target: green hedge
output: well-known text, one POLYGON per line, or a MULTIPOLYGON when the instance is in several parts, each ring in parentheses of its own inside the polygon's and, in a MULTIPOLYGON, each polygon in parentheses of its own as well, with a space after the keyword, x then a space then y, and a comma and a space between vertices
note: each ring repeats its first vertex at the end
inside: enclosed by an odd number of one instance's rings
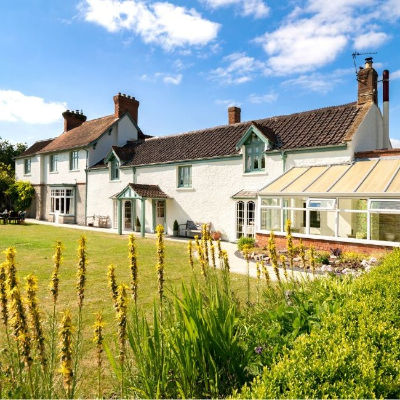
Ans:
POLYGON ((352 292, 344 302, 342 307, 334 313, 326 315, 321 322, 321 328, 300 336, 291 349, 286 349, 283 354, 270 368, 265 367, 262 375, 255 379, 250 386, 244 386, 241 391, 234 394, 237 398, 371 398, 379 397, 390 398, 400 398, 400 250, 394 250, 381 265, 358 279, 354 280, 352 292))

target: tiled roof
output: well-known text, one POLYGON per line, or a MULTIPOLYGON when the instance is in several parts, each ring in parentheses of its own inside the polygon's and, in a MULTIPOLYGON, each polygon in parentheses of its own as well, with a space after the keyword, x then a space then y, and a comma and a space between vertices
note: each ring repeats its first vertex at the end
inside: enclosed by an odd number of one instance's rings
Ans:
POLYGON ((47 139, 45 140, 37 141, 24 152, 20 154, 17 158, 23 157, 30 156, 39 152, 54 140, 55 139, 47 139))
POLYGON ((169 196, 162 191, 158 185, 133 184, 129 184, 130 187, 140 196, 146 198, 169 198, 169 196))
POLYGON ((103 117, 85 122, 80 126, 63 133, 41 150, 40 153, 50 152, 82 147, 87 145, 99 138, 99 136, 112 126, 118 119, 113 115, 103 117))
POLYGON ((255 191, 242 190, 231 197, 234 199, 256 199, 257 197, 257 192, 255 191))
MULTIPOLYGON (((227 125, 175 135, 156 137, 142 141, 132 142, 122 147, 114 149, 119 158, 125 161, 125 165, 141 165, 238 155, 240 151, 236 149, 236 145, 252 123, 268 138, 274 142, 272 150, 283 150, 343 144, 352 138, 360 122, 370 106, 357 107, 356 102, 344 105, 320 109, 299 113, 227 125)), ((100 162, 94 168, 99 168, 102 166, 100 162)))

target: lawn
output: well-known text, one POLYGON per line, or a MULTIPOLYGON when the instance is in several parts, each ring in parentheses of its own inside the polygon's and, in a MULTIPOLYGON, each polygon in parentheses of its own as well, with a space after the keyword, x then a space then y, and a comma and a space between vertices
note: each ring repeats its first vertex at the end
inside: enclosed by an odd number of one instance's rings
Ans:
MULTIPOLYGON (((83 234, 87 239, 87 268, 85 294, 83 313, 83 335, 85 342, 83 354, 87 368, 84 376, 85 384, 80 395, 93 397, 94 393, 87 384, 93 379, 94 347, 90 342, 96 313, 102 311, 105 321, 105 334, 109 341, 116 333, 115 313, 107 280, 108 265, 115 264, 118 284, 124 283, 129 286, 130 280, 130 272, 128 266, 128 237, 92 230, 77 230, 54 226, 31 224, 21 225, 0 225, 0 247, 2 251, 9 247, 15 247, 17 272, 20 282, 24 284, 24 277, 31 273, 38 278, 38 291, 39 305, 46 321, 52 310, 52 297, 49 289, 50 279, 53 269, 53 257, 57 240, 61 241, 63 246, 62 261, 59 275, 60 279, 60 286, 58 303, 59 319, 63 310, 70 309, 76 326, 77 312, 77 293, 76 289, 77 255, 78 240, 83 234)), ((138 307, 151 316, 153 304, 157 297, 156 242, 154 238, 136 238, 139 269, 138 300, 138 307)), ((186 242, 165 241, 165 282, 166 294, 173 288, 179 288, 182 281, 189 282, 193 275, 188 259, 186 242)), ((232 287, 245 288, 247 284, 246 277, 238 276, 232 278, 232 287)), ((200 267, 195 263, 196 277, 200 276, 200 267)), ((244 290, 239 290, 244 299, 244 290)), ((5 260, 2 253, 0 261, 5 260)))

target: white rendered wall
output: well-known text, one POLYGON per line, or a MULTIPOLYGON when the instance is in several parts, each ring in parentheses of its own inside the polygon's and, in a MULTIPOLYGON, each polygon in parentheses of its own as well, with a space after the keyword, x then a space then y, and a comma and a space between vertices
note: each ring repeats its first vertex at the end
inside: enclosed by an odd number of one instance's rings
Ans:
POLYGON ((23 158, 18 158, 15 163, 15 172, 16 180, 28 181, 32 184, 40 184, 42 180, 42 160, 40 155, 34 155, 29 157, 23 158), (25 159, 31 159, 31 170, 30 174, 24 174, 24 165, 25 159))
POLYGON ((367 113, 354 136, 352 141, 352 145, 354 152, 358 152, 388 148, 391 148, 389 138, 383 138, 383 122, 381 113, 378 107, 374 103, 367 113))

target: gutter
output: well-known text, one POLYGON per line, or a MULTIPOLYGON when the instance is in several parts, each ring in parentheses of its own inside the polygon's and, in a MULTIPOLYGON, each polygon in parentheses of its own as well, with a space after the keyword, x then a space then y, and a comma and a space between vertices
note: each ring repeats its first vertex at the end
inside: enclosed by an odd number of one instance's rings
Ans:
POLYGON ((283 151, 278 149, 276 150, 266 151, 265 154, 268 155, 282 154, 282 152, 291 154, 295 153, 299 153, 311 151, 324 151, 333 150, 331 151, 342 150, 347 149, 347 144, 345 143, 346 144, 331 145, 321 146, 317 146, 300 148, 288 149, 283 151))

